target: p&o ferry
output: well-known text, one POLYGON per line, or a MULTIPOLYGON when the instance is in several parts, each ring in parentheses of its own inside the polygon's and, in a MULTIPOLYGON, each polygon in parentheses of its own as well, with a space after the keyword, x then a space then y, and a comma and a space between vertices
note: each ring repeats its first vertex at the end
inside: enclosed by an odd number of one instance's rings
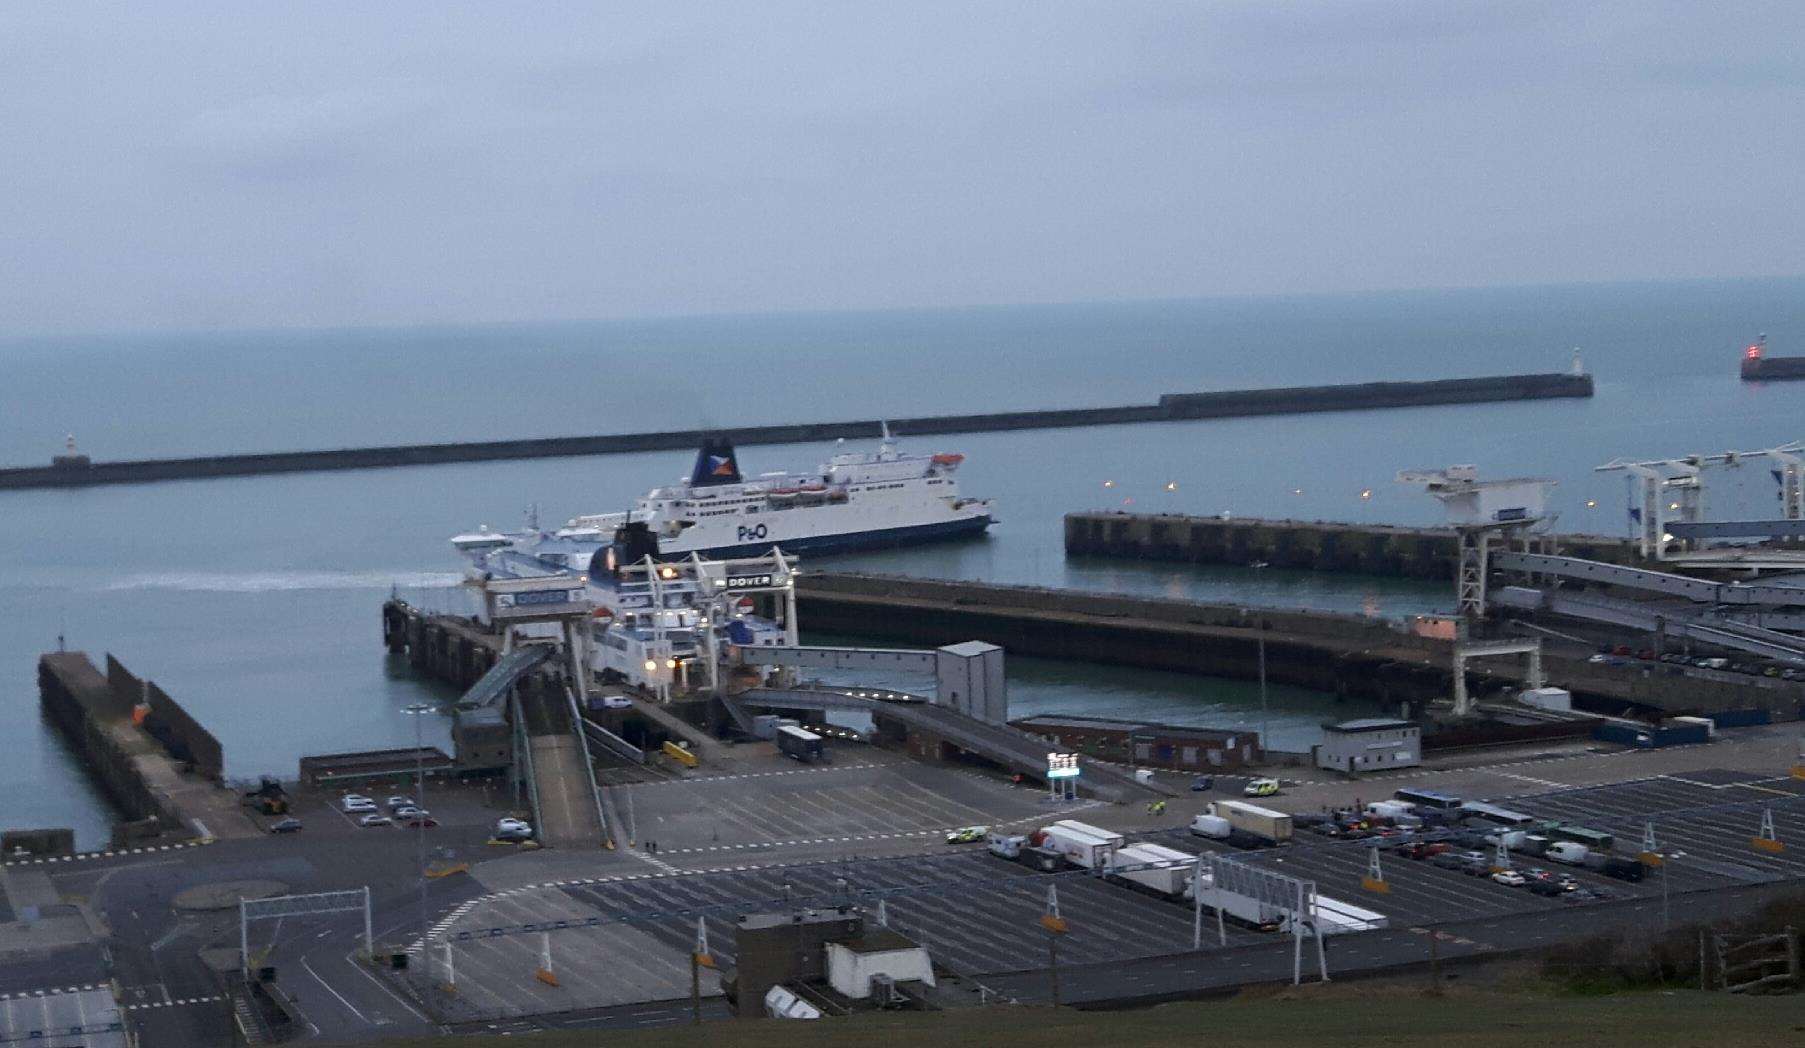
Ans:
POLYGON ((980 534, 994 522, 990 501, 961 497, 954 474, 964 459, 960 454, 907 455, 899 453, 885 426, 882 442, 876 452, 840 452, 809 473, 776 472, 743 478, 732 443, 720 438, 704 442, 689 476, 672 486, 652 489, 627 513, 580 516, 552 533, 559 539, 607 544, 625 527, 656 548, 646 551, 663 560, 697 554, 710 559, 762 555, 775 547, 793 555, 888 547, 980 534))

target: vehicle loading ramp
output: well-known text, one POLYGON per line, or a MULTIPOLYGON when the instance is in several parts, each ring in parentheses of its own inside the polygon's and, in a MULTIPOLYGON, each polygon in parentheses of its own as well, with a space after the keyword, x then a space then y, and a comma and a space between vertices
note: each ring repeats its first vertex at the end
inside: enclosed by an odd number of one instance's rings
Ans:
POLYGON ((1511 552, 1495 552, 1490 555, 1491 565, 1495 570, 1566 578, 1684 598, 1710 605, 1750 605, 1781 606, 1805 604, 1805 587, 1757 583, 1719 582, 1688 576, 1617 565, 1571 557, 1511 552))
POLYGON ((629 699, 637 712, 675 738, 683 740, 692 753, 696 754, 702 761, 713 764, 726 761, 729 757, 728 747, 703 729, 684 720, 657 702, 644 699, 636 695, 628 695, 629 699))
POLYGON ((574 847, 600 847, 603 837, 603 829, 597 801, 590 789, 590 778, 583 766, 588 757, 573 734, 532 735, 529 740, 540 820, 539 833, 542 841, 548 845, 574 847))
POLYGON ((1700 615, 1680 613, 1668 606, 1652 606, 1635 602, 1589 595, 1576 595, 1517 586, 1495 590, 1490 599, 1497 606, 1530 611, 1544 611, 1562 616, 1652 632, 1663 631, 1668 634, 1769 658, 1796 666, 1805 666, 1805 640, 1789 634, 1700 615))
POLYGON ((489 708, 496 705, 507 695, 514 685, 558 654, 558 646, 550 644, 528 644, 517 647, 501 656, 482 677, 477 680, 456 703, 457 710, 466 711, 489 708))
MULTIPOLYGON (((862 711, 931 734, 972 754, 994 762, 1010 770, 1039 779, 1046 775, 1048 742, 1008 725, 991 725, 945 706, 921 700, 907 701, 866 697, 840 690, 820 688, 768 689, 752 689, 726 701, 764 708, 862 711)), ((1114 803, 1131 803, 1176 794, 1161 785, 1139 783, 1133 776, 1113 767, 1085 759, 1081 761, 1080 789, 1114 803)))

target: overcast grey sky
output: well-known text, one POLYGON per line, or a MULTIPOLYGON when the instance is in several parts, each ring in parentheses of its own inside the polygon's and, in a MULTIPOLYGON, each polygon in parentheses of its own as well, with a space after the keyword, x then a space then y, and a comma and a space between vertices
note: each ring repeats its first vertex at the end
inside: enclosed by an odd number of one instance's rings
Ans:
POLYGON ((1804 272, 1805 3, 1520 2, 1024 3, 442 4, 184 3, 168 4, 11 3, 0 8, 0 331, 349 325, 1054 301, 1804 272))

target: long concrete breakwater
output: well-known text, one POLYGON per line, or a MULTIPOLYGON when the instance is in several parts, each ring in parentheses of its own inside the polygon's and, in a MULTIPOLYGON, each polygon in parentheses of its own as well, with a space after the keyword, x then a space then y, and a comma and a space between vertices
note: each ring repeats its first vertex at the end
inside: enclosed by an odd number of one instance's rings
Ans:
MULTIPOLYGON (((692 449, 708 436, 724 436, 742 446, 875 438, 885 423, 872 419, 701 430, 697 429, 495 441, 405 445, 96 462, 77 454, 58 456, 50 466, 0 469, 0 489, 66 487, 286 473, 692 449)), ((913 436, 1189 420, 1592 396, 1591 376, 1548 373, 1451 379, 1167 394, 1152 404, 887 419, 892 431, 913 436)))
MULTIPOLYGON (((1186 563, 1243 566, 1258 564, 1277 568, 1356 573, 1453 582, 1459 553, 1455 531, 1447 528, 1422 528, 1301 520, 1196 516, 1099 511, 1068 514, 1064 520, 1064 540, 1067 556, 1101 556, 1186 563)), ((1631 540, 1587 535, 1549 536, 1564 555, 1621 565, 1644 566, 1631 540)))

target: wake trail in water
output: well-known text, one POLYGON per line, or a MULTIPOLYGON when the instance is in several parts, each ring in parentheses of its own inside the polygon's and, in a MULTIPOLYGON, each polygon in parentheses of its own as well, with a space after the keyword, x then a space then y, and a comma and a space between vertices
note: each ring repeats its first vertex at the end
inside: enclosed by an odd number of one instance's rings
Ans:
POLYGON ((197 592, 245 593, 284 591, 387 589, 393 587, 412 589, 452 588, 460 583, 461 575, 448 572, 393 571, 279 571, 230 573, 208 572, 159 572, 130 574, 116 579, 101 588, 107 591, 145 590, 167 590, 197 592))

